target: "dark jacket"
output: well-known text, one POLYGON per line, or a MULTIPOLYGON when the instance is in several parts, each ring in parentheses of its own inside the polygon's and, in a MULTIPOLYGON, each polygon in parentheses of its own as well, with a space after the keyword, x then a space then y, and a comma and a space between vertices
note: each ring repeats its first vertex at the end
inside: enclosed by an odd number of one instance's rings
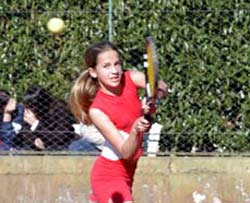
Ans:
MULTIPOLYGON (((16 111, 13 112, 12 117, 13 119, 9 122, 1 122, 0 127, 0 150, 10 150, 13 146, 14 148, 14 143, 13 143, 16 136, 16 132, 14 128, 13 123, 19 124, 21 127, 23 124, 24 110, 24 106, 20 104, 18 104, 16 108, 16 111)), ((3 120, 2 116, 2 114, 0 119, 3 120)))
POLYGON ((75 122, 66 102, 55 97, 47 90, 43 88, 36 85, 32 85, 25 93, 23 97, 23 102, 25 107, 33 112, 39 121, 37 128, 33 131, 31 131, 31 127, 26 122, 23 126, 22 130, 15 139, 15 144, 18 149, 29 150, 39 150, 34 143, 36 138, 40 138, 44 144, 46 150, 67 150, 70 143, 75 140, 78 136, 74 131, 73 124, 75 122))

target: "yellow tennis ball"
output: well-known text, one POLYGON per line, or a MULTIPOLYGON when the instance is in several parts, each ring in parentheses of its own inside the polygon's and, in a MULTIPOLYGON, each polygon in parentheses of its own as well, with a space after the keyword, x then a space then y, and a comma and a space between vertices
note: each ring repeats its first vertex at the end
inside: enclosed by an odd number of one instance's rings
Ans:
POLYGON ((47 26, 48 30, 54 34, 59 34, 63 32, 65 28, 65 26, 64 22, 61 18, 55 17, 52 18, 48 21, 47 26))

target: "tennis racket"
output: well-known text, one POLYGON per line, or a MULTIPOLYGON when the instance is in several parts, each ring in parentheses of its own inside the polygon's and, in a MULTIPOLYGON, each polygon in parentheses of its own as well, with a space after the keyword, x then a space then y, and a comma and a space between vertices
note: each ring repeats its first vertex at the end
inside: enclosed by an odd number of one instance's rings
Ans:
MULTIPOLYGON (((159 75, 158 77, 159 71, 158 61, 157 57, 156 48, 153 38, 151 36, 147 36, 145 42, 145 49, 146 53, 144 55, 144 65, 146 80, 145 93, 147 101, 147 103, 151 105, 153 109, 154 108, 155 108, 158 102, 157 95, 158 83, 159 75)), ((153 117, 152 113, 149 113, 144 115, 145 118, 150 121, 153 121, 153 117)))

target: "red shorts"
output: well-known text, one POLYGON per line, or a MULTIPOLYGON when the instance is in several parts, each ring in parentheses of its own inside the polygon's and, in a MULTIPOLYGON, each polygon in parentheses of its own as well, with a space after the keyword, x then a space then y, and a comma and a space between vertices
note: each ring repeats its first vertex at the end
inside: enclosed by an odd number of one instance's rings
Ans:
POLYGON ((112 199, 113 203, 121 203, 125 201, 133 201, 132 190, 133 178, 137 163, 137 160, 131 161, 121 160, 113 161, 103 157, 99 156, 96 160, 93 166, 91 173, 91 187, 92 191, 90 195, 89 200, 99 203, 108 203, 109 199, 112 199))

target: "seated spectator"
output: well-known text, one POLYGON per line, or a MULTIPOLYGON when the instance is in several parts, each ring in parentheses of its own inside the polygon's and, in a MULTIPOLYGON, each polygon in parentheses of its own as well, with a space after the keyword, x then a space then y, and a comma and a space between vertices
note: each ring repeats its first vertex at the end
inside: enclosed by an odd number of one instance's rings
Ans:
POLYGON ((15 143, 17 149, 28 150, 44 150, 49 151, 68 150, 69 144, 80 137, 74 132, 73 123, 75 123, 72 115, 68 108, 67 103, 52 96, 49 92, 42 88, 38 86, 32 86, 25 93, 23 98, 23 102, 25 107, 24 116, 24 124, 20 133, 16 136, 15 143))
POLYGON ((24 109, 23 105, 19 104, 18 105, 16 101, 13 97, 12 99, 10 95, 7 91, 3 90, 0 90, 0 118, 1 122, 0 127, 0 150, 11 150, 13 147, 13 141, 16 136, 16 135, 21 128, 21 126, 23 123, 24 109))
POLYGON ((82 151, 95 152, 99 152, 101 151, 105 140, 101 133, 92 125, 85 125, 81 123, 77 124, 74 124, 73 126, 75 130, 76 133, 80 135, 80 139, 79 139, 75 141, 70 144, 69 149, 71 151, 82 151))

